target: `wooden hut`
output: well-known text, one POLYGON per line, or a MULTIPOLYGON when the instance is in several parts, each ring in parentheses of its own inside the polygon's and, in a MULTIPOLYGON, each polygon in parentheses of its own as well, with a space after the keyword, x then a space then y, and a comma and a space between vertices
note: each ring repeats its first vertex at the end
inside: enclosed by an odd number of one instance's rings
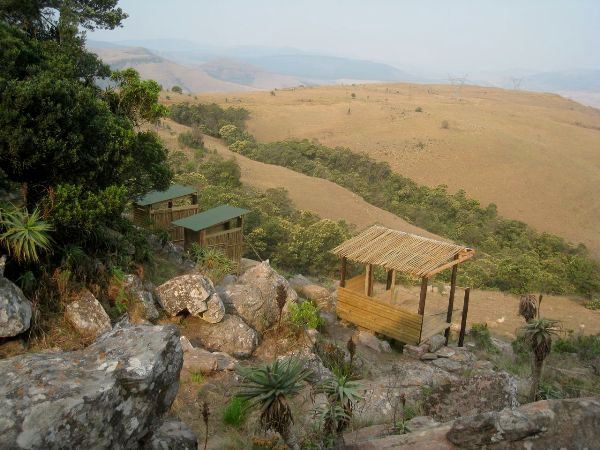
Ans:
POLYGON ((431 239, 378 226, 373 226, 335 248, 332 252, 341 258, 341 279, 337 294, 337 313, 339 317, 360 326, 409 344, 418 344, 430 337, 445 330, 447 340, 452 315, 458 265, 474 256, 473 249, 446 242, 431 239), (452 268, 451 285, 447 311, 426 313, 426 300, 428 281, 434 274, 452 268), (397 272, 421 278, 421 288, 418 306, 418 311, 411 311, 398 305, 395 286, 397 272), (383 267, 387 272, 386 291, 378 296, 373 296, 373 266, 383 267), (366 272, 346 281, 347 260, 366 265, 366 272))
POLYGON ((198 213, 197 194, 197 190, 193 187, 179 184, 175 184, 163 191, 151 191, 136 201, 133 206, 133 220, 135 224, 153 229, 162 229, 167 230, 170 234, 170 240, 175 243, 183 243, 183 230, 179 227, 173 226, 171 222, 198 213))
POLYGON ((232 261, 239 265, 243 251, 243 216, 251 211, 227 205, 222 205, 217 207, 173 222, 173 225, 183 228, 184 234, 184 249, 189 249, 193 243, 198 243, 201 247, 221 249, 232 261))

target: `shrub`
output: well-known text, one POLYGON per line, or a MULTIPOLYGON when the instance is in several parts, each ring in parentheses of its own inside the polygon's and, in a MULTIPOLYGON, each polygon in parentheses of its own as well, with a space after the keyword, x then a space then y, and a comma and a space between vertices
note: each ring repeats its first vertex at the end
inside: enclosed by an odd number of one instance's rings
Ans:
POLYGON ((449 129, 449 122, 447 120, 443 120, 441 123, 441 128, 444 129, 449 129))
POLYGON ((248 401, 243 399, 239 397, 233 397, 227 404, 223 412, 223 422, 228 425, 233 425, 231 426, 237 427, 241 426, 246 420, 247 414, 249 407, 248 401))
POLYGON ((297 327, 302 328, 317 329, 323 325, 323 320, 319 315, 318 308, 310 301, 306 301, 299 304, 294 303, 290 304, 289 311, 289 321, 297 327))
POLYGON ((600 310, 600 298, 598 298, 587 302, 586 302, 584 306, 588 309, 593 310, 600 310))
POLYGON ((181 87, 176 85, 171 88, 171 91, 177 93, 182 94, 182 92, 183 92, 181 87))
POLYGON ((418 106, 420 107, 417 107, 415 110, 415 112, 419 112, 419 113, 423 111, 422 107, 418 106))
POLYGON ((201 149, 204 147, 204 143, 201 132, 195 129, 187 132, 180 133, 178 137, 178 143, 183 147, 187 147, 197 149, 201 149))
POLYGON ((356 98, 356 94, 355 93, 351 93, 351 97, 354 98, 356 98))
POLYGON ((577 353, 580 359, 585 361, 589 361, 600 357, 600 334, 593 335, 583 335, 571 336, 564 338, 560 338, 554 342, 552 350, 557 353, 577 353))
POLYGON ((473 340, 476 345, 478 349, 484 350, 491 353, 498 353, 499 351, 497 347, 493 343, 491 339, 491 334, 486 324, 473 323, 469 332, 469 335, 473 340))
POLYGON ((225 275, 232 273, 235 269, 235 265, 232 260, 227 257, 222 251, 215 249, 202 247, 198 244, 194 242, 188 252, 189 256, 197 265, 200 271, 207 275, 215 284, 222 279, 225 275))

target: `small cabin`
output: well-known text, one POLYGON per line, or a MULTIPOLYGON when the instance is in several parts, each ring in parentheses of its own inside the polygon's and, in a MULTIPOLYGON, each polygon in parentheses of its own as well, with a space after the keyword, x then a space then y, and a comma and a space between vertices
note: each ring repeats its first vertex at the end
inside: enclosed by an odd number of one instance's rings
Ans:
POLYGON ((161 191, 152 191, 135 201, 133 207, 133 221, 136 225, 156 230, 160 229, 167 230, 170 235, 170 240, 175 243, 182 244, 184 239, 183 229, 172 225, 172 222, 192 215, 198 213, 198 201, 196 188, 189 186, 178 184, 173 184, 167 190, 161 191))
MULTIPOLYGON (((458 266, 473 257, 475 253, 473 249, 448 242, 440 241, 378 226, 373 226, 336 247, 331 251, 341 259, 340 282, 337 292, 336 312, 339 317, 362 327, 412 345, 419 344, 435 334, 444 332, 447 344, 452 317, 458 266), (435 274, 451 268, 451 283, 447 309, 443 310, 426 310, 426 299, 428 282, 435 274), (417 311, 412 310, 416 302, 411 294, 401 294, 396 288, 396 273, 400 273, 422 279, 417 311), (388 273, 384 291, 376 293, 374 289, 374 269, 378 265, 388 273), (348 260, 365 267, 365 271, 347 280, 347 264, 348 260)), ((459 344, 464 334, 470 289, 466 288, 459 344)))
POLYGON ((251 211, 240 208, 227 205, 222 205, 217 207, 173 222, 174 226, 179 227, 183 230, 184 244, 184 249, 187 250, 195 243, 205 248, 219 249, 230 259, 239 266, 240 261, 244 250, 243 229, 243 217, 251 211))

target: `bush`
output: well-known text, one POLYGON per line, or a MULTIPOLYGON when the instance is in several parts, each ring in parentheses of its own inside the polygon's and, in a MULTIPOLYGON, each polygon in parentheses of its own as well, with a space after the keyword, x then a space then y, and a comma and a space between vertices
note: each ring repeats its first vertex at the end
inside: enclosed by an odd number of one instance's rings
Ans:
POLYGON ((579 358, 585 361, 590 361, 600 357, 600 334, 596 334, 594 335, 584 335, 570 336, 565 338, 561 338, 555 341, 553 345, 552 350, 557 353, 577 353, 579 358))
POLYGON ((417 107, 415 110, 415 112, 419 112, 419 113, 423 111, 422 107, 418 106, 420 107, 417 107))
POLYGON ((587 309, 594 310, 600 310, 600 298, 598 298, 585 303, 585 305, 584 305, 587 309))
POLYGON ((491 339, 491 334, 486 324, 473 323, 469 332, 469 335, 473 340, 476 345, 478 349, 484 350, 491 353, 499 353, 499 349, 494 345, 491 339))
POLYGON ((199 130, 193 129, 192 131, 180 133, 178 137, 178 142, 181 147, 187 147, 195 149, 202 149, 204 146, 204 142, 201 134, 199 130))
POLYGON ((177 93, 182 94, 182 92, 183 92, 181 87, 176 85, 171 88, 171 91, 177 93))
POLYGON ((317 329, 323 325, 323 320, 319 315, 318 309, 311 301, 306 301, 300 304, 292 303, 289 307, 289 321, 297 327, 302 328, 317 329))
POLYGON ((441 123, 441 128, 444 129, 449 129, 449 122, 447 120, 443 120, 441 123))
POLYGON ((227 404, 223 412, 223 422, 228 425, 233 425, 231 426, 237 427, 241 426, 245 422, 249 408, 249 405, 247 400, 237 397, 233 397, 227 404))

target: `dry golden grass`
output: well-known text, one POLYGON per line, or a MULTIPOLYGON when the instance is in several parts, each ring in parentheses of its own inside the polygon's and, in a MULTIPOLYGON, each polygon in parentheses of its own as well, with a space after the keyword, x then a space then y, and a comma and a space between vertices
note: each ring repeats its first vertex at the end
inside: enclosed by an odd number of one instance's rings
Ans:
POLYGON ((356 151, 365 151, 377 160, 387 161, 398 172, 426 185, 447 184, 452 192, 464 188, 469 195, 485 203, 496 202, 502 215, 524 221, 539 230, 554 233, 575 242, 584 242, 597 257, 600 253, 600 110, 584 106, 556 95, 467 86, 457 96, 453 87, 441 85, 373 84, 352 86, 331 86, 278 91, 274 97, 268 92, 258 92, 198 95, 198 99, 172 95, 169 102, 187 100, 203 102, 213 101, 224 106, 242 106, 252 111, 248 129, 262 142, 291 138, 315 138, 329 146, 346 146, 356 151), (447 128, 441 125, 447 120, 447 128))

